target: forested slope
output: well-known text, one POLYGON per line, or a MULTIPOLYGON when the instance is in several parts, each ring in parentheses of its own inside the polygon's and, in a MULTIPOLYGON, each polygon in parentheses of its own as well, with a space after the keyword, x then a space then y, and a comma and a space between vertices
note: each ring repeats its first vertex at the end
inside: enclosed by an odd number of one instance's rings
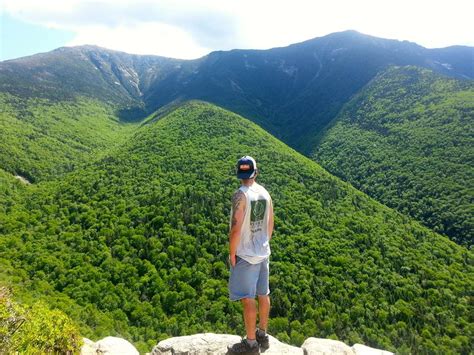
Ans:
POLYGON ((227 235, 231 195, 239 185, 233 173, 236 159, 245 154, 256 156, 261 172, 259 180, 272 193, 276 213, 271 272, 272 305, 270 331, 282 341, 299 344, 308 336, 339 338, 349 343, 359 342, 402 353, 469 353, 473 328, 468 297, 473 288, 472 253, 370 198, 329 174, 315 163, 292 150, 249 121, 212 105, 194 102, 183 106, 157 121, 144 125, 124 144, 80 170, 75 170, 60 180, 25 186, 14 194, 21 201, 0 212, 0 258, 6 278, 22 285, 27 292, 52 301, 80 323, 85 335, 95 331, 95 336, 121 334, 146 352, 164 337, 204 332, 243 333, 240 304, 229 302, 227 294, 227 235))
POLYGON ((450 79, 421 68, 411 67, 393 67, 376 78, 348 104, 325 134, 320 145, 313 155, 314 159, 331 172, 378 200, 420 221, 437 232, 445 234, 460 244, 474 245, 474 82, 450 79))
POLYGON ((55 99, 37 98, 30 98, 13 95, 6 93, 0 93, 0 167, 12 174, 23 176, 32 182, 52 179, 72 170, 77 166, 91 159, 96 159, 97 155, 124 139, 134 128, 134 124, 126 124, 119 121, 114 112, 114 106, 95 99, 78 96, 73 99, 63 101, 55 99))

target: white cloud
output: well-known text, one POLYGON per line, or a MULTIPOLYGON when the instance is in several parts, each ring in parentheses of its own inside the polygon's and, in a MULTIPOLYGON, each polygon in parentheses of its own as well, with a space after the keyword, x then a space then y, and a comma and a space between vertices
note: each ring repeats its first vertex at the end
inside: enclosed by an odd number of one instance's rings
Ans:
POLYGON ((185 58, 199 57, 212 50, 239 48, 267 48, 286 45, 337 31, 354 29, 364 33, 382 37, 413 41, 428 47, 439 47, 457 44, 474 45, 474 22, 471 17, 474 12, 474 0, 452 0, 448 3, 424 0, 392 0, 388 1, 372 0, 334 0, 322 1, 300 0, 141 0, 134 1, 120 0, 0 0, 6 12, 25 21, 70 31, 77 35, 70 44, 94 44, 135 53, 148 53, 185 58))
POLYGON ((88 26, 83 28, 72 41, 65 45, 71 46, 87 44, 93 44, 104 47, 136 54, 152 54, 176 58, 190 59, 199 57, 210 52, 212 49, 199 46, 188 33, 179 28, 165 24, 153 23, 146 23, 130 26, 119 26, 111 28, 104 26, 88 26))
POLYGON ((169 0, 156 1, 150 0, 127 1, 123 0, 65 0, 61 1, 49 0, 38 1, 30 0, 3 0, 4 11, 21 20, 53 28, 66 30, 75 33, 76 37, 67 45, 88 43, 135 53, 148 53, 185 58, 195 58, 206 54, 213 49, 229 49, 238 42, 234 17, 225 2, 214 0, 195 1, 187 0, 174 1, 169 0), (153 43, 146 40, 153 39, 153 43))
POLYGON ((392 0, 388 1, 374 0, 344 0, 316 1, 302 0, 280 1, 261 0, 257 1, 249 0, 239 0, 240 13, 238 17, 241 22, 239 28, 245 38, 245 42, 259 48, 265 48, 285 45, 339 31, 351 29, 375 36, 411 41, 427 47, 439 47, 457 44, 474 45, 474 0, 452 0, 448 3, 439 1, 415 0, 392 0))

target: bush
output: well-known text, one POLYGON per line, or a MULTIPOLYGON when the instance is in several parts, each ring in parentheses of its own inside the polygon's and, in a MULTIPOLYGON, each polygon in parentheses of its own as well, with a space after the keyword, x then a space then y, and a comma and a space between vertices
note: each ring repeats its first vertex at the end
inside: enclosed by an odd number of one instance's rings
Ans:
POLYGON ((0 348, 7 353, 15 352, 32 354, 51 353, 63 353, 70 354, 78 352, 82 344, 82 340, 77 327, 64 313, 58 310, 51 310, 42 303, 38 302, 31 306, 23 305, 12 300, 10 292, 4 287, 0 289, 0 348))

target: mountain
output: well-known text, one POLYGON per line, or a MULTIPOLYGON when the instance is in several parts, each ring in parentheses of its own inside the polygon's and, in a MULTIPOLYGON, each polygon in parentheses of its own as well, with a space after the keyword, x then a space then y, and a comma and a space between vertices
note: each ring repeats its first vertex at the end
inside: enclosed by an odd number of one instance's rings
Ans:
MULTIPOLYGON (((474 48, 462 47, 456 55, 456 63, 444 61, 443 50, 433 52, 414 43, 389 40, 363 35, 354 31, 347 31, 326 36, 286 47, 262 51, 250 50, 237 50, 225 52, 214 52, 201 59, 202 63, 180 85, 181 78, 172 81, 172 87, 178 87, 179 95, 186 99, 196 98, 215 103, 250 118, 261 126, 299 151, 309 153, 318 141, 318 134, 324 126, 335 117, 342 106, 348 100, 380 71, 391 65, 416 65, 429 68, 448 75, 474 79, 474 48)), ((169 102, 176 100, 176 96, 168 95, 166 90, 171 82, 167 81, 156 87, 146 99, 147 106, 153 110, 169 102)))
POLYGON ((27 185, 11 181, 2 193, 12 195, 9 205, 0 210, 0 279, 19 286, 24 293, 62 310, 79 323, 83 336, 96 338, 117 334, 131 340, 140 349, 148 351, 159 340, 172 336, 205 332, 242 333, 241 305, 228 301, 227 231, 231 196, 239 184, 233 173, 236 159, 245 154, 256 156, 260 169, 259 181, 272 193, 276 212, 271 269, 272 306, 270 330, 279 340, 299 345, 309 336, 337 338, 349 343, 361 343, 402 353, 469 352, 473 335, 470 317, 469 294, 474 285, 472 252, 370 198, 327 172, 314 162, 291 149, 248 120, 210 104, 193 102, 181 106, 156 119, 151 119, 129 134, 124 141, 78 168, 54 180, 27 185))
POLYGON ((75 93, 118 103, 119 116, 126 120, 142 118, 164 106, 191 99, 201 99, 229 109, 251 119, 273 134, 301 152, 310 153, 319 140, 318 133, 335 117, 342 106, 380 71, 391 65, 415 65, 430 68, 438 72, 458 78, 474 79, 474 47, 450 47, 443 49, 427 49, 410 42, 383 39, 365 35, 351 30, 329 35, 286 47, 267 50, 238 50, 213 52, 203 58, 187 61, 151 56, 137 56, 90 46, 61 48, 52 52, 0 63, 0 90, 23 96, 29 94, 42 96, 67 98, 75 93))
MULTIPOLYGON (((333 161, 334 153, 321 146, 322 142, 335 139, 326 137, 340 112, 344 105, 392 65, 413 65, 459 79, 468 87, 474 78, 474 48, 459 46, 437 49, 427 49, 413 43, 377 38, 349 30, 285 47, 266 50, 248 50, 218 51, 196 60, 182 60, 153 56, 133 55, 92 46, 61 48, 54 51, 0 63, 0 168, 33 182, 58 178, 124 140, 140 124, 161 117, 185 100, 198 98, 215 103, 247 117, 294 148, 310 156, 317 150, 326 152, 315 159, 332 171, 383 202, 415 217, 427 225, 461 243, 472 244, 471 194, 472 174, 468 158, 454 159, 456 176, 433 177, 433 173, 457 153, 435 154, 428 163, 425 152, 414 152, 400 157, 397 172, 384 180, 372 161, 369 172, 367 164, 347 172, 360 157, 338 151, 339 157, 333 161), (414 173, 404 171, 402 166, 412 166, 419 161, 411 159, 421 155, 425 157, 424 167, 411 168, 414 173), (416 176, 416 187, 405 183, 405 174, 416 176), (363 181, 372 181, 371 186, 363 186, 363 181), (357 178, 348 176, 357 170, 357 178)), ((449 132, 433 129, 432 123, 450 114, 444 111, 430 120, 417 120, 416 129, 430 131, 437 148, 442 147, 445 134, 455 140, 454 131, 467 135, 466 120, 455 120, 449 132)), ((387 81, 377 87, 379 91, 385 90, 382 85, 394 85, 405 93, 403 85, 410 85, 410 81, 396 82, 387 81)), ((465 136, 455 149, 466 151, 472 142, 465 136)), ((460 104, 470 107, 468 99, 451 107, 469 119, 460 104)), ((417 95, 404 98, 402 94, 395 97, 415 105, 417 95)), ((422 147, 427 138, 423 141, 411 141, 413 147, 422 147)), ((386 117, 396 113, 381 109, 386 117)), ((383 148, 393 152, 393 146, 383 148)), ((346 146, 356 139, 345 142, 346 146)), ((344 137, 344 132, 337 130, 344 137)))
POLYGON ((474 48, 465 46, 451 46, 446 48, 430 49, 428 56, 433 63, 437 66, 441 64, 446 70, 444 71, 440 70, 441 73, 458 78, 467 79, 473 79, 474 63, 474 48), (456 75, 448 74, 454 70, 458 73, 456 75))
POLYGON ((472 246, 474 242, 474 210, 472 202, 472 188, 474 184, 474 171, 472 163, 474 159, 474 82, 449 79, 425 69, 413 67, 393 67, 377 76, 370 84, 348 103, 324 135, 320 145, 314 153, 314 159, 331 172, 378 200, 422 222, 439 233, 443 233, 459 243, 472 246))
POLYGON ((0 168, 33 182, 53 179, 71 171, 81 164, 100 155, 103 151, 120 142, 135 126, 120 121, 115 114, 116 106, 97 99, 80 96, 66 100, 58 101, 50 98, 32 97, 24 97, 0 92, 0 104, 2 108, 0 112, 0 168))
POLYGON ((179 69, 183 61, 179 60, 156 56, 140 56, 109 50, 95 46, 86 45, 77 47, 63 47, 50 52, 2 62, 0 64, 0 86, 2 91, 21 97, 45 98, 56 101, 65 101, 73 99, 79 95, 101 100, 118 106, 118 113, 123 119, 136 118, 143 118, 144 107, 142 97, 144 92, 148 91, 151 84, 162 79, 168 73, 179 69))

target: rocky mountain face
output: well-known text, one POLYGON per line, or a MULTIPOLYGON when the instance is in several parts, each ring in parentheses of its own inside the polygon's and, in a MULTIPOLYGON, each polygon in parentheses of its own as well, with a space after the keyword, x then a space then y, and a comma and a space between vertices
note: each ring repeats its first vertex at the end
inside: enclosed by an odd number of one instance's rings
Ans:
POLYGON ((336 115, 344 103, 380 71, 391 65, 418 65, 453 77, 474 79, 474 48, 460 46, 434 50, 425 48, 410 42, 383 39, 365 35, 350 30, 329 35, 286 47, 267 50, 244 50, 218 51, 196 60, 181 60, 152 56, 132 55, 91 46, 63 48, 47 53, 0 63, 0 90, 12 93, 67 98, 74 93, 116 102, 119 106, 118 113, 125 120, 139 119, 163 106, 190 99, 200 99, 211 102, 245 116, 256 122, 285 142, 303 152, 308 152, 318 140, 318 134, 336 115))

